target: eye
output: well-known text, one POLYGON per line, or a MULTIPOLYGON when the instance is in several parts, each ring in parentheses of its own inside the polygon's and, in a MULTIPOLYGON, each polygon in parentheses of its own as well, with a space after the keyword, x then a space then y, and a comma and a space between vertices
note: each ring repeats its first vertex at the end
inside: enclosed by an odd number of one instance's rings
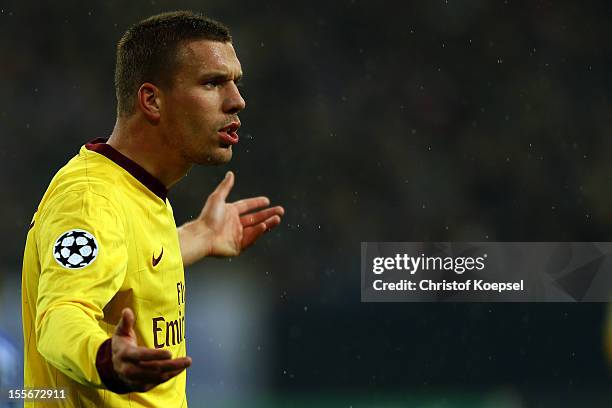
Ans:
POLYGON ((210 80, 205 82, 204 82, 203 86, 208 89, 213 89, 218 87, 222 85, 222 81, 218 80, 210 80))
POLYGON ((203 86, 208 89, 214 89, 216 87, 216 83, 214 81, 211 81, 204 83, 203 86))

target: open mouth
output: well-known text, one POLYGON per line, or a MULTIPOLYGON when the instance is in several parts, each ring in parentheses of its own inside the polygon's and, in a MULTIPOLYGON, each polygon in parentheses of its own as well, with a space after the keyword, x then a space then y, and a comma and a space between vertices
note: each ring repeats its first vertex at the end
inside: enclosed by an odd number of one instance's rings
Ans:
POLYGON ((239 139, 237 132, 240 126, 240 122, 236 121, 229 124, 225 126, 218 131, 220 138, 220 146, 226 148, 230 146, 234 145, 238 143, 239 139))

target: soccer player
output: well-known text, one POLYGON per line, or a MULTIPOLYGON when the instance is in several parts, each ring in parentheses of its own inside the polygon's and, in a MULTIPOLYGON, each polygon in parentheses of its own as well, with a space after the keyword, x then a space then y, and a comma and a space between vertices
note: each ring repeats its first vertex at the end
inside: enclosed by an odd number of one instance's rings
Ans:
MULTIPOLYGON (((230 171, 207 200, 198 218, 177 228, 166 192, 185 175, 193 164, 224 164, 232 158, 232 146, 238 142, 239 113, 246 105, 236 85, 243 75, 226 26, 192 12, 172 12, 153 16, 130 27, 118 43, 115 79, 117 102, 117 122, 109 139, 96 139, 87 144, 54 176, 33 217, 27 237, 22 274, 22 298, 25 362, 24 385, 31 388, 65 390, 50 404, 61 407, 186 407, 185 368, 192 364, 185 347, 185 282, 183 268, 206 256, 236 256, 264 233, 279 224, 284 211, 281 206, 271 207, 267 197, 250 198, 230 203, 226 201, 235 179, 230 171)), ((47 406, 44 398, 26 406, 47 406)))

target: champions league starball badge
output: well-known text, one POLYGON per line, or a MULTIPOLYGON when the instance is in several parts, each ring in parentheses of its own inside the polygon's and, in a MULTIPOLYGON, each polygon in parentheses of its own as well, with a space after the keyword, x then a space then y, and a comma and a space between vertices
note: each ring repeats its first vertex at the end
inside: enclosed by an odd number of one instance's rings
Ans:
POLYGON ((88 266, 96 259, 99 249, 97 241, 93 235, 85 230, 77 229, 73 229, 62 234, 56 241, 53 250, 54 257, 58 264, 65 268, 72 269, 79 269, 88 266))

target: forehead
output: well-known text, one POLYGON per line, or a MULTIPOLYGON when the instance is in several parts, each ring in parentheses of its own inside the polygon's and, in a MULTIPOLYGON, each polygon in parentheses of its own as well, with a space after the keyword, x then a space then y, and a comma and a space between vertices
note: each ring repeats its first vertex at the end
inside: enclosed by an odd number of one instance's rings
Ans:
POLYGON ((207 40, 195 40, 184 43, 180 46, 178 52, 179 72, 189 75, 201 75, 211 71, 219 72, 223 72, 231 76, 240 76, 242 72, 240 63, 237 57, 232 43, 207 40))

